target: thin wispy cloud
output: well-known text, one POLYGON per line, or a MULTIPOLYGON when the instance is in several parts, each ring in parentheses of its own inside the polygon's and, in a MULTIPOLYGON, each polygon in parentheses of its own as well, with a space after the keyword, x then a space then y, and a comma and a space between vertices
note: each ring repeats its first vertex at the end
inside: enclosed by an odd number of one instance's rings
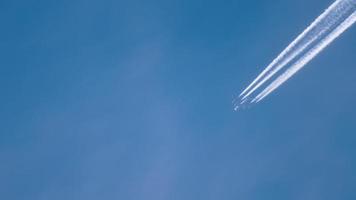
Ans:
POLYGON ((356 0, 337 0, 328 8, 292 42, 251 82, 241 93, 235 103, 235 110, 246 104, 257 103, 274 91, 303 67, 323 50, 339 36, 356 22, 356 0))

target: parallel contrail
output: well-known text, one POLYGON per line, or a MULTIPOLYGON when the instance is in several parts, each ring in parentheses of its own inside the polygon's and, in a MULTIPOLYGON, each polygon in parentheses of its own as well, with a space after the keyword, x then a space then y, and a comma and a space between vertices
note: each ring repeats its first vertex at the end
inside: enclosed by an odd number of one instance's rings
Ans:
POLYGON ((322 21, 324 19, 334 11, 339 5, 342 0, 337 0, 327 9, 311 24, 291 43, 270 63, 258 76, 239 96, 244 99, 252 93, 262 84, 269 78, 272 76, 285 65, 293 59, 299 54, 308 46, 319 37, 322 33, 326 31, 325 29, 321 30, 319 33, 315 33, 315 30, 313 31, 322 21), (257 82, 270 71, 274 68, 276 69, 258 84, 256 85, 257 82), (310 39, 304 43, 300 44, 299 43, 308 36, 306 35, 312 35, 310 39), (300 47, 297 47, 298 43, 300 47))
POLYGON ((302 68, 325 48, 334 40, 339 36, 346 30, 356 22, 356 12, 355 12, 349 17, 334 30, 325 38, 319 43, 309 51, 285 72, 281 75, 274 81, 264 90, 253 99, 252 102, 259 102, 276 89, 302 68))
POLYGON ((259 102, 277 88, 311 60, 335 39, 355 22, 356 4, 356 0, 337 0, 327 9, 290 44, 273 60, 271 64, 268 65, 246 89, 244 89, 240 95, 240 102, 235 109, 237 109, 241 104, 259 102), (265 89, 259 94, 252 96, 257 90, 264 89, 262 87, 267 81, 272 82, 271 78, 281 71, 285 66, 289 66, 285 73, 280 76, 268 86, 264 86, 265 89))

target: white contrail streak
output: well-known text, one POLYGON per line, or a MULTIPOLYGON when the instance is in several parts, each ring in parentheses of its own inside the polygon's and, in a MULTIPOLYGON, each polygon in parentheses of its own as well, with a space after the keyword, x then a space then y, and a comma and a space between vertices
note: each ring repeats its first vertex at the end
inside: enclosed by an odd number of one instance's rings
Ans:
POLYGON ((256 103, 260 101, 275 90, 282 84, 286 81, 302 68, 325 48, 333 41, 339 36, 356 22, 356 11, 342 23, 333 31, 325 38, 313 48, 309 51, 292 66, 281 75, 274 81, 264 90, 251 101, 256 103))
POLYGON ((291 43, 257 76, 247 88, 243 90, 239 96, 240 100, 240 104, 253 103, 259 102, 276 89, 298 71, 317 55, 334 40, 352 25, 355 21, 356 5, 356 0, 337 0, 330 6, 291 43), (275 77, 285 66, 289 66, 286 71, 276 79, 275 77), (263 91, 258 94, 254 94, 258 91, 256 90, 263 91), (270 83, 266 88, 267 81, 270 83))
POLYGON ((325 29, 319 33, 313 36, 309 41, 304 44, 303 44, 288 56, 288 55, 296 46, 299 42, 307 36, 311 31, 313 29, 327 16, 338 6, 342 0, 337 0, 327 9, 313 22, 291 43, 271 62, 258 76, 256 79, 254 79, 252 83, 244 90, 242 92, 239 96, 243 96, 242 99, 244 99, 252 93, 261 85, 278 71, 285 65, 293 59, 299 54, 309 45, 324 33, 325 29), (273 70, 271 74, 267 75, 267 77, 262 80, 259 84, 255 85, 262 77, 266 75, 267 72, 274 68, 275 66, 275 70, 273 70), (278 63, 282 60, 283 60, 283 62, 279 64, 278 63), (284 60, 282 59, 285 58, 284 60), (275 65, 278 64, 277 66, 275 65))

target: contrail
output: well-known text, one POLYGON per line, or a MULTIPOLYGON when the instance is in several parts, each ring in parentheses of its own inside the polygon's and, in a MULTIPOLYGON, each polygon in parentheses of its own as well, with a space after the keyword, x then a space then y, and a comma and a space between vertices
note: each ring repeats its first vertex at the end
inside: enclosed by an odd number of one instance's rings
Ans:
POLYGON ((302 68, 325 48, 333 41, 351 26, 356 22, 356 11, 342 23, 324 39, 309 51, 293 65, 268 86, 268 87, 255 97, 251 102, 259 102, 276 89, 302 68))
MULTIPOLYGON (((268 65, 246 89, 244 89, 240 95, 240 106, 242 103, 246 103, 247 99, 252 99, 252 101, 248 101, 248 103, 258 102, 272 92, 311 60, 335 39, 355 22, 356 0, 337 0, 327 9, 293 41, 268 65), (257 91, 262 86, 286 66, 290 66, 284 74, 279 77, 259 94, 252 98, 251 95, 257 91)), ((235 109, 239 107, 236 105, 235 109)))
POLYGON ((239 96, 244 99, 252 93, 262 84, 270 77, 272 76, 286 64, 296 57, 299 54, 309 45, 319 37, 325 30, 323 30, 319 33, 315 34, 312 30, 319 25, 325 17, 331 14, 340 3, 343 0, 337 0, 327 9, 311 24, 293 41, 271 62, 257 77, 239 96), (294 48, 296 48, 297 44, 309 34, 311 34, 314 33, 310 40, 303 44, 298 48, 293 51, 294 48), (277 68, 272 72, 272 74, 267 76, 267 78, 263 79, 262 83, 258 84, 255 87, 254 85, 273 68, 277 68), (279 65, 278 63, 282 61, 279 65))

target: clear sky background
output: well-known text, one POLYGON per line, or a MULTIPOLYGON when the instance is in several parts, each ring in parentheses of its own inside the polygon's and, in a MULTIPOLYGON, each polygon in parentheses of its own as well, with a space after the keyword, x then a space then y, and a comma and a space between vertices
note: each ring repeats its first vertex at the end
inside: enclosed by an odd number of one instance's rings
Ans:
POLYGON ((15 0, 0 2, 0 200, 90 200, 107 199, 130 200, 286 200, 301 200, 356 199, 356 105, 356 26, 352 27, 292 79, 258 105, 238 112, 233 111, 232 100, 269 62, 330 4, 333 0, 225 0, 151 0, 103 1, 85 0, 15 0))

